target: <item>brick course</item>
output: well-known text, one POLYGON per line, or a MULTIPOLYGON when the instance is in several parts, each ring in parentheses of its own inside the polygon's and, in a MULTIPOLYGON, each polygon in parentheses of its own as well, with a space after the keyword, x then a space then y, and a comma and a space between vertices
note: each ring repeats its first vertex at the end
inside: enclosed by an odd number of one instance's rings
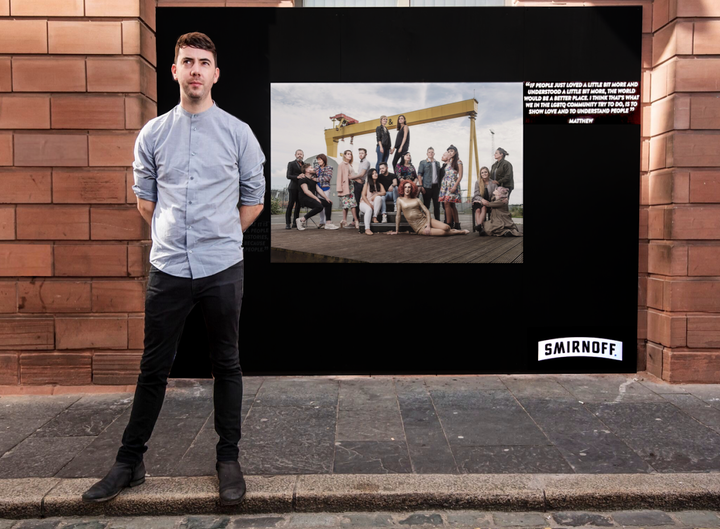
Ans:
POLYGON ((41 16, 74 17, 83 16, 84 7, 83 0, 11 0, 11 7, 10 14, 13 16, 41 16))

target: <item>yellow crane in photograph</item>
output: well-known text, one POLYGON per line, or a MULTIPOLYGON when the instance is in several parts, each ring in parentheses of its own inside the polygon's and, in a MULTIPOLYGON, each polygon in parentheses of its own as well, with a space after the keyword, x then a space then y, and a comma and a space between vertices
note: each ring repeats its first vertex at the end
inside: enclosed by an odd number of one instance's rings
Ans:
MULTIPOLYGON (((479 176, 479 165, 476 130, 475 124, 478 108, 478 102, 475 98, 418 110, 388 115, 388 126, 392 126, 397 123, 398 116, 404 115, 408 123, 416 125, 468 116, 470 120, 469 154, 467 196, 471 197, 472 191, 473 160, 475 164, 475 171, 479 176)), ((379 123, 379 117, 369 121, 359 122, 343 114, 339 114, 331 117, 333 124, 337 121, 337 126, 325 130, 325 139, 328 157, 336 158, 338 154, 338 142, 347 138, 352 139, 356 136, 374 133, 379 123)))

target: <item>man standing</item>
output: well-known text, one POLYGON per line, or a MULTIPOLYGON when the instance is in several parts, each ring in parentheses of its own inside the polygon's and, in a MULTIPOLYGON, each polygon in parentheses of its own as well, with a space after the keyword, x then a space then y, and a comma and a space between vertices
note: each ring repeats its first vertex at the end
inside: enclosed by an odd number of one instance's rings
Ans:
POLYGON ((358 207, 357 209, 359 214, 359 206, 367 172, 371 168, 370 162, 366 159, 367 155, 367 152, 365 148, 359 148, 358 150, 359 164, 356 178, 353 179, 354 190, 354 194, 358 207))
POLYGON ((427 151, 427 159, 420 162, 418 173, 422 180, 422 185, 425 190, 423 199, 425 207, 429 209, 431 199, 433 206, 434 219, 439 221, 440 216, 439 205, 440 171, 441 173, 440 163, 434 159, 434 150, 431 146, 427 151))
POLYGON ((221 504, 230 505, 240 502, 245 493, 245 481, 238 461, 241 420, 242 382, 238 348, 240 311, 243 292, 243 231, 252 224, 263 209, 265 186, 263 171, 265 158, 256 139, 247 124, 218 108, 211 99, 211 90, 219 75, 215 45, 203 33, 188 33, 178 38, 172 72, 180 87, 180 104, 169 112, 152 120, 143 127, 135 143, 134 178, 139 212, 152 227, 151 269, 146 294, 144 352, 131 413, 115 463, 107 475, 83 494, 83 500, 93 502, 108 501, 127 487, 142 484, 145 479, 143 455, 161 409, 169 375, 185 320, 195 305, 201 305, 208 332, 208 346, 214 380, 215 429, 219 436, 216 468, 219 476, 221 504))
POLYGON ((296 222, 300 212, 299 191, 299 186, 296 179, 302 174, 302 170, 304 154, 302 150, 298 149, 295 153, 295 160, 288 163, 286 174, 286 178, 290 181, 288 188, 289 192, 289 197, 288 206, 286 212, 286 229, 291 229, 296 227, 296 222), (292 219, 292 226, 290 218, 294 205, 295 209, 292 219))

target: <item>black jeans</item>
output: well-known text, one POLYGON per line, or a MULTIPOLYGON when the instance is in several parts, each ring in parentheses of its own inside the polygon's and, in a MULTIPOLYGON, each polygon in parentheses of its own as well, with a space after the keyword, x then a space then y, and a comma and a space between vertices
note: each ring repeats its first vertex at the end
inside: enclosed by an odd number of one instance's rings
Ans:
POLYGON ((353 181, 354 190, 354 194, 356 201, 357 207, 359 213, 359 206, 361 202, 361 198, 363 189, 364 188, 364 184, 353 181))
POLYGON ((153 267, 149 276, 146 298, 144 352, 130 418, 122 439, 122 445, 117 454, 117 462, 135 464, 141 461, 161 409, 165 394, 167 381, 186 319, 193 307, 199 303, 203 313, 209 339, 208 347, 214 380, 215 429, 220 438, 217 444, 217 461, 237 461, 239 452, 238 447, 241 431, 242 375, 239 360, 239 321, 243 292, 244 262, 240 262, 212 276, 196 279, 171 276, 153 267))
MULTIPOLYGON (((324 210, 326 218, 326 222, 330 222, 331 221, 332 211, 332 203, 328 201, 326 201, 318 196, 317 198, 322 202, 324 206, 324 210)), ((330 193, 329 189, 327 190, 322 190, 324 191, 326 196, 330 197, 330 193)))
POLYGON ((292 215, 292 225, 296 224, 297 218, 299 217, 300 211, 301 206, 299 198, 299 192, 302 192, 297 184, 291 183, 288 189, 289 193, 288 206, 286 212, 286 224, 291 224, 291 213, 292 215), (294 209, 294 213, 292 213, 293 207, 294 209))
POLYGON ((433 184, 431 189, 425 188, 425 193, 423 196, 424 205, 429 210, 431 201, 433 205, 433 212, 435 219, 439 221, 440 216, 439 199, 439 192, 440 184, 433 184))
MULTIPOLYGON (((314 204, 307 196, 303 203, 305 207, 311 208, 304 216, 306 220, 321 212, 329 207, 331 208, 331 204, 327 201, 323 199, 318 197, 314 204)), ((326 214, 328 222, 331 218, 326 214)))
POLYGON ((396 166, 398 165, 398 162, 402 163, 404 155, 408 152, 407 148, 405 147, 403 148, 406 150, 400 151, 401 150, 396 150, 392 163, 392 170, 391 172, 396 170, 396 166))

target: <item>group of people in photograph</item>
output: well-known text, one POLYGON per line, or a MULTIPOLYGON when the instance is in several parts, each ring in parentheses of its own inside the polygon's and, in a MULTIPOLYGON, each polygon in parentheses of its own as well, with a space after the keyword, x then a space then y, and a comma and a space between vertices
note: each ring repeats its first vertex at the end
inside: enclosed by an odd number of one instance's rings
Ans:
MULTIPOLYGON (((405 117, 401 114, 398 118, 395 146, 392 148, 387 116, 381 116, 376 132, 376 164, 373 168, 367 158, 367 148, 358 148, 358 168, 353 167, 354 157, 352 150, 345 150, 339 159, 336 180, 336 190, 343 216, 339 226, 332 223, 331 185, 333 170, 324 154, 317 154, 315 164, 304 163, 304 151, 297 149, 294 160, 288 163, 286 176, 290 181, 288 207, 286 213, 286 229, 306 230, 308 219, 319 214, 318 228, 335 229, 354 226, 359 231, 362 212, 365 235, 374 235, 371 224, 387 221, 387 209, 390 196, 394 207, 396 229, 386 233, 393 235, 400 233, 400 224, 402 215, 416 234, 436 236, 463 235, 471 232, 461 229, 457 207, 462 201, 463 164, 454 145, 449 146, 438 161, 432 147, 427 149, 426 155, 416 170, 409 151, 410 129, 405 117), (395 172, 390 172, 387 159, 394 153, 392 167, 395 172), (440 203, 445 213, 444 223, 440 221, 440 203), (308 208, 308 212, 300 218, 300 206, 308 208), (348 214, 353 216, 349 225, 348 214), (433 217, 429 209, 432 203, 433 217)), ((512 164, 506 159, 510 153, 499 147, 494 153, 495 161, 490 168, 482 167, 472 196, 473 230, 481 235, 504 236, 517 236, 521 235, 511 217, 508 205, 510 195, 514 187, 512 164)))

